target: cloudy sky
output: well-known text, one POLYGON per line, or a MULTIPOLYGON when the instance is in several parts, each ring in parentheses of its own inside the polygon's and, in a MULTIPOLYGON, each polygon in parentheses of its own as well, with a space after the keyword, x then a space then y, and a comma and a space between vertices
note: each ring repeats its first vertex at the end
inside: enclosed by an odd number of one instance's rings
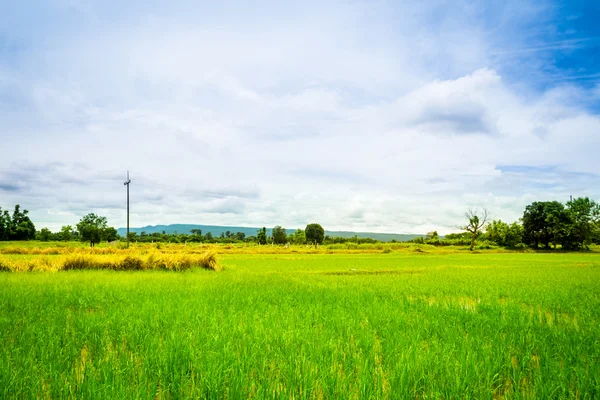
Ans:
POLYGON ((37 228, 75 224, 90 211, 107 216, 111 226, 125 227, 125 171, 131 170, 132 226, 181 223, 297 228, 316 221, 328 229, 406 233, 453 232, 467 207, 486 206, 494 216, 510 222, 521 217, 524 206, 535 200, 568 200, 569 195, 600 197, 600 7, 598 1, 426 1, 225 1, 0 0, 0 207, 11 208, 17 203, 28 209, 37 228))

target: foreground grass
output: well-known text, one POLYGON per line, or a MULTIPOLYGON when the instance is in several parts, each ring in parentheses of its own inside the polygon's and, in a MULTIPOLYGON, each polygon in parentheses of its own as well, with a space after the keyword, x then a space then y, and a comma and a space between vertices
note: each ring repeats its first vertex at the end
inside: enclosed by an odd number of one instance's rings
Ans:
POLYGON ((61 397, 110 398, 244 398, 415 398, 465 397, 484 398, 592 398, 600 396, 600 254, 456 254, 444 255, 391 253, 387 254, 226 254, 219 257, 225 271, 218 273, 198 269, 179 273, 154 271, 138 272, 88 271, 18 274, 0 272, 0 398, 61 397))

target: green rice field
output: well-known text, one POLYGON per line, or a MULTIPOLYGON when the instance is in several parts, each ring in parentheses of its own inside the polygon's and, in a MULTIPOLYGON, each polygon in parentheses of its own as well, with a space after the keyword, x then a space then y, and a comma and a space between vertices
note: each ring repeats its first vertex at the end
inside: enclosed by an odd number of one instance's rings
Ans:
POLYGON ((600 253, 488 253, 424 254, 392 251, 384 254, 219 254, 220 272, 195 268, 183 272, 159 271, 83 271, 0 273, 0 399, 55 398, 126 399, 241 398, 329 399, 444 398, 507 399, 570 398, 591 399, 600 397, 600 253))

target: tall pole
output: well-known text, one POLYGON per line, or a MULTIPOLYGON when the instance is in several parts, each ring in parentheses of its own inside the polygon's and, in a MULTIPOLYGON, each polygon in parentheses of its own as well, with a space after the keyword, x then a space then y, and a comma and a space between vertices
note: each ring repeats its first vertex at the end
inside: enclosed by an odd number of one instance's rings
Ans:
POLYGON ((127 188, 127 248, 129 248, 130 237, 129 218, 129 184, 132 182, 129 178, 129 171, 127 171, 127 181, 123 183, 127 188))

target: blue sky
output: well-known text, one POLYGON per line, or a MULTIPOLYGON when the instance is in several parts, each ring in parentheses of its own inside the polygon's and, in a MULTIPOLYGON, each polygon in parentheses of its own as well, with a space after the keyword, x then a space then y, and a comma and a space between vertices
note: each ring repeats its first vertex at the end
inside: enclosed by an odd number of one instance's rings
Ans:
POLYGON ((132 225, 180 223, 300 227, 316 220, 329 229, 399 232, 454 231, 467 207, 487 206, 496 218, 515 221, 532 200, 566 200, 570 195, 600 197, 598 152, 600 141, 600 4, 592 1, 548 2, 541 1, 429 2, 366 1, 244 2, 55 0, 0 2, 0 206, 7 208, 17 203, 30 210, 38 228, 75 224, 86 212, 98 212, 118 227, 125 225, 123 180, 128 169, 132 171, 132 225))

